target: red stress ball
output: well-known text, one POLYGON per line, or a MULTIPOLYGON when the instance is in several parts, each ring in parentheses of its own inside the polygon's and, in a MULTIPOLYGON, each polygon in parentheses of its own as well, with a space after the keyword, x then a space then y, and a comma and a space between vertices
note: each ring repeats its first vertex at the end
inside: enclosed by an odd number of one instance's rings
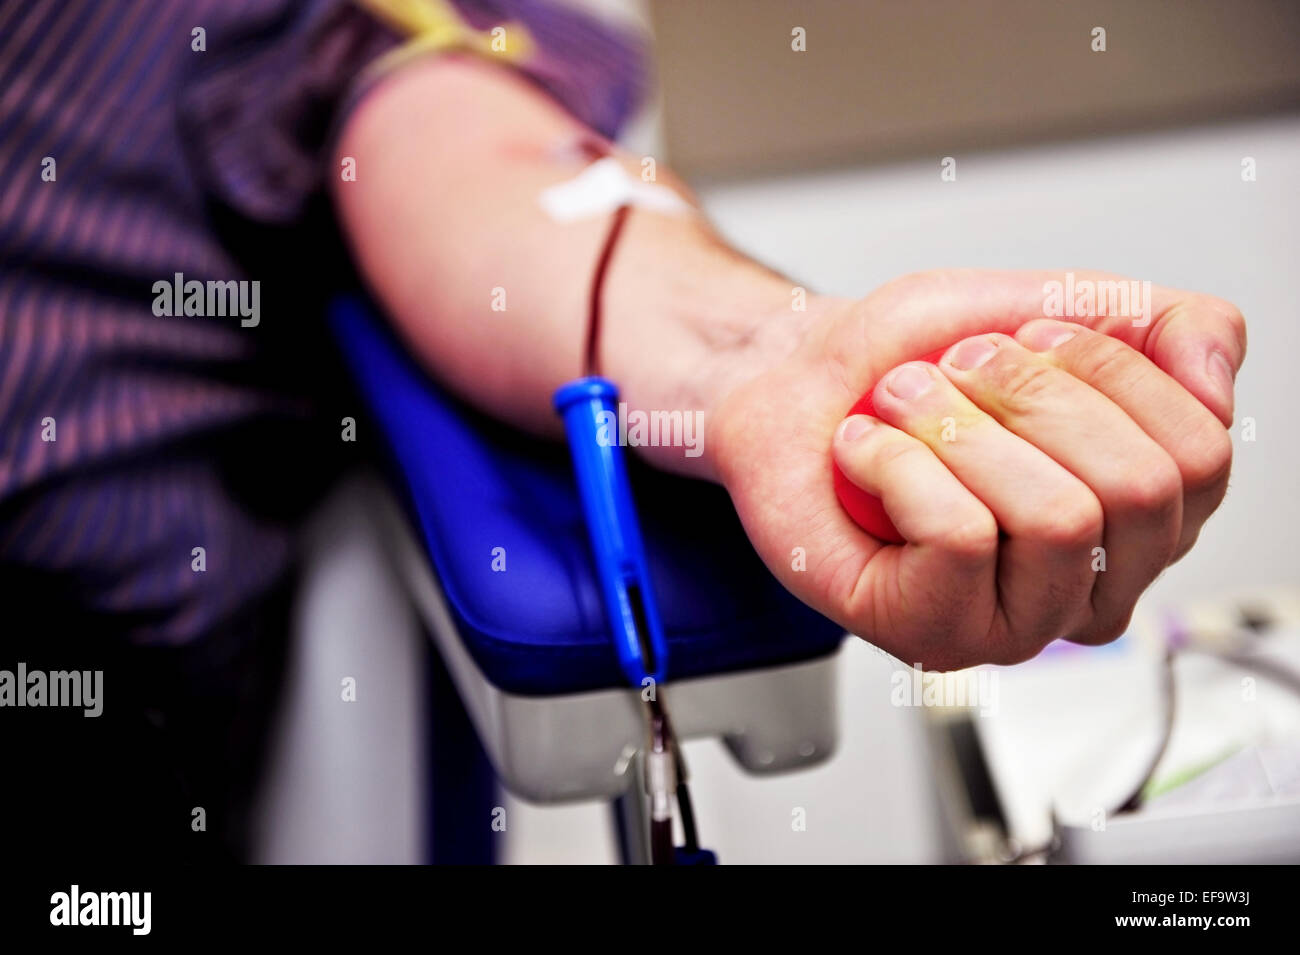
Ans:
MULTIPOLYGON (((899 544, 904 543, 904 539, 885 512, 881 500, 853 484, 841 471, 837 464, 832 461, 834 488, 840 502, 853 520, 866 531, 882 541, 899 544)), ((873 397, 874 385, 853 405, 846 417, 859 414, 875 417, 873 397)), ((924 356, 920 360, 936 365, 946 352, 946 348, 924 356)))

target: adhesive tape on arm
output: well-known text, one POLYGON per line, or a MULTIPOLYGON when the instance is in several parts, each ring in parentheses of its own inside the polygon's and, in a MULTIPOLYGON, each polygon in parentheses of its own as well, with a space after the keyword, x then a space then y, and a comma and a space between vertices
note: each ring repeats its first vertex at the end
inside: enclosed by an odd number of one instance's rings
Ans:
POLYGON ((605 215, 626 204, 668 214, 679 214, 691 211, 691 206, 668 187, 635 179, 615 158, 607 157, 593 163, 572 179, 547 188, 539 196, 540 205, 554 221, 566 223, 605 215))

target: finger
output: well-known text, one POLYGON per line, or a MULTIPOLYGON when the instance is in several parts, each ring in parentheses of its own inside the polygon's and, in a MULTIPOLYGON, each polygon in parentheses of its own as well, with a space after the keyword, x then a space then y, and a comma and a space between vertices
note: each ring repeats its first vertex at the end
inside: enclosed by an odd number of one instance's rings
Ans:
POLYGON ((996 521, 986 507, 962 485, 923 442, 876 419, 863 415, 854 415, 844 421, 837 430, 834 451, 836 462, 850 481, 880 499, 891 520, 908 542, 921 545, 931 544, 950 545, 965 536, 959 529, 969 527, 970 535, 982 542, 997 535, 996 521))
POLYGON ((1069 323, 1043 319, 1023 326, 1016 334, 1017 341, 1108 397, 1165 450, 1178 468, 1183 489, 1182 532, 1174 555, 1176 560, 1192 546, 1202 525, 1220 504, 1226 492, 1232 459, 1232 442, 1226 428, 1204 404, 1142 354, 1114 339, 1069 323))
POLYGON ((881 499, 887 513, 908 543, 883 547, 870 560, 847 604, 856 616, 873 620, 871 639, 885 649, 925 661, 930 669, 948 669, 968 663, 959 655, 984 648, 963 646, 973 634, 986 635, 995 614, 998 531, 995 519, 982 502, 963 485, 923 442, 874 418, 857 414, 845 420, 836 431, 833 457, 848 480, 881 499), (918 638, 931 646, 918 648, 918 638))
POLYGON ((1182 485, 1179 471, 1171 456, 1107 396, 1005 335, 984 335, 958 342, 940 361, 938 368, 970 399, 1008 430, 1035 446, 1089 487, 1104 511, 1103 549, 1086 556, 1092 570, 1098 571, 1092 595, 1092 618, 1068 636, 1081 642, 1107 642, 1123 633, 1138 597, 1171 561, 1180 537, 1182 509, 1182 485))
POLYGON ((1158 314, 1148 328, 1134 330, 1135 336, 1141 339, 1140 350, 1206 406, 1226 428, 1231 426, 1233 418, 1235 377, 1245 357, 1246 345, 1245 324, 1240 312, 1228 302, 1208 296, 1186 294, 1158 314))
MULTIPOLYGON (((961 338, 992 331, 1014 334, 1021 325, 1047 317, 1070 317, 1089 328, 1117 338, 1142 352, 1207 406, 1227 426, 1231 424, 1233 408, 1232 382, 1244 359, 1246 347, 1245 324, 1240 312, 1225 300, 1092 270, 1047 270, 1001 271, 971 269, 918 273, 885 284, 866 300, 867 309, 889 315, 925 332, 910 343, 916 352, 907 354, 884 353, 870 373, 949 345, 961 338)), ((831 343, 845 368, 854 368, 862 348, 862 337, 850 331, 842 340, 831 343)))
POLYGON ((936 367, 915 361, 901 366, 885 377, 872 396, 878 416, 924 441, 957 478, 988 507, 1006 537, 1000 550, 1000 590, 1007 652, 1023 658, 1053 639, 1080 626, 1092 617, 1090 599, 1094 581, 1091 565, 1092 549, 1102 543, 1103 508, 1085 484, 1037 447, 1007 430, 957 389, 936 367))

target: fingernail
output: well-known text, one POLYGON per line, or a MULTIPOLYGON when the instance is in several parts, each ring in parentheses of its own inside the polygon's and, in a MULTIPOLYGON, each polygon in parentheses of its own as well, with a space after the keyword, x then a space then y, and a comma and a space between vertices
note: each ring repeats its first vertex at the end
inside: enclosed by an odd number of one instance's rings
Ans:
POLYGON ((912 400, 925 392, 932 386, 932 379, 930 374, 926 369, 914 364, 909 364, 898 367, 887 379, 885 385, 887 391, 895 397, 902 400, 912 400))
POLYGON ((1078 330, 1062 323, 1054 322, 1036 322, 1027 328, 1017 337, 1024 346, 1030 350, 1038 352, 1054 349, 1076 336, 1078 330))
POLYGON ((1225 400, 1231 400, 1234 391, 1235 377, 1232 368, 1225 355, 1216 349, 1212 349, 1207 360, 1207 371, 1210 377, 1216 384, 1225 400))
POLYGON ((946 359, 947 363, 952 367, 961 371, 967 371, 976 369, 988 361, 997 350, 997 343, 985 337, 979 337, 966 340, 958 344, 949 354, 946 359))
POLYGON ((864 415, 852 415, 840 424, 839 437, 842 442, 851 442, 859 438, 873 427, 876 422, 864 415))

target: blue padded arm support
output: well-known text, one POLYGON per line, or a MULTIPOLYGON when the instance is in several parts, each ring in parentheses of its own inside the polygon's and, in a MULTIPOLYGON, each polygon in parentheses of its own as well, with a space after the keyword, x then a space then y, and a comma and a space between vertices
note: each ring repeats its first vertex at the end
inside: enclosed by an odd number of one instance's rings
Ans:
MULTIPOLYGON (((547 695, 627 685, 611 641, 581 505, 565 446, 536 440, 496 423, 452 400, 427 378, 364 299, 348 296, 332 304, 329 321, 371 414, 469 652, 492 684, 512 693, 547 695)), ((655 588, 668 652, 668 680, 811 659, 835 650, 843 631, 796 600, 772 577, 753 552, 724 491, 715 486, 659 473, 630 462, 629 473, 639 506, 648 569, 655 588)))

